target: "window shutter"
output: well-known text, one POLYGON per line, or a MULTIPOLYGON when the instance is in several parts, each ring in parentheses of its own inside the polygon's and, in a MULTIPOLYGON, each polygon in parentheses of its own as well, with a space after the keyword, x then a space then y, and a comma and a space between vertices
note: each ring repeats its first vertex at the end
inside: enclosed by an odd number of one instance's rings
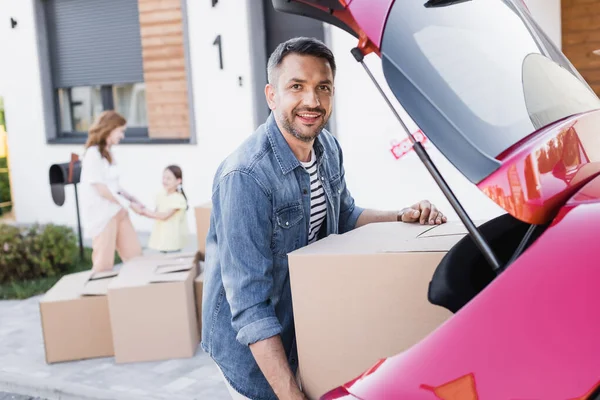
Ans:
POLYGON ((52 68, 54 88, 144 82, 138 0, 45 0, 45 7, 52 68))

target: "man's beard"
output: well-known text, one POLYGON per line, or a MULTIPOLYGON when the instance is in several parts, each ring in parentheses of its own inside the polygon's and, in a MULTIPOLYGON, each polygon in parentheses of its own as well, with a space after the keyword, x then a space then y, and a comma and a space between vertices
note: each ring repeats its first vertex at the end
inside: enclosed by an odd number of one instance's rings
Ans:
POLYGON ((312 108, 314 109, 293 110, 291 114, 291 120, 289 116, 282 114, 280 119, 283 127, 285 130, 298 139, 304 142, 310 142, 319 136, 327 121, 325 110, 318 108, 312 108), (313 133, 308 135, 304 134, 298 129, 294 125, 292 121, 296 115, 303 112, 307 112, 318 113, 321 115, 322 121, 320 125, 316 127, 313 133))

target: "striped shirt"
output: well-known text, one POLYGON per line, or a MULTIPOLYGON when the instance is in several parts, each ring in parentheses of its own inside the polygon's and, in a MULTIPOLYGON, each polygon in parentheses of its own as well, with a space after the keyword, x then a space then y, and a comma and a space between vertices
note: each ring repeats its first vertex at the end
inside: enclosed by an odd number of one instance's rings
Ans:
POLYGON ((317 162, 314 150, 311 150, 311 160, 308 162, 301 162, 302 165, 310 175, 311 200, 310 217, 308 236, 308 242, 309 244, 317 240, 318 233, 326 216, 326 199, 324 190, 317 173, 317 162))

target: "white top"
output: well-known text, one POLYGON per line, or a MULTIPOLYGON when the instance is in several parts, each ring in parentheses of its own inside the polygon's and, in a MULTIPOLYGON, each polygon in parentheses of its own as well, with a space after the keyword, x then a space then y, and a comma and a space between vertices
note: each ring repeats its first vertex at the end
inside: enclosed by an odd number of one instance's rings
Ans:
POLYGON ((127 207, 123 198, 117 194, 120 190, 119 179, 119 172, 113 158, 113 164, 110 164, 106 159, 102 157, 97 146, 91 146, 86 151, 82 160, 82 167, 80 180, 81 208, 82 226, 87 237, 95 237, 103 231, 106 225, 120 210, 120 206, 108 200, 101 196, 92 184, 97 183, 101 183, 105 184, 116 198, 121 201, 123 206, 127 207))
POLYGON ((326 216, 326 200, 325 193, 317 172, 317 162, 314 150, 311 150, 311 160, 308 162, 301 162, 302 165, 310 175, 311 186, 311 195, 310 222, 308 236, 308 242, 309 244, 317 240, 318 233, 326 216))

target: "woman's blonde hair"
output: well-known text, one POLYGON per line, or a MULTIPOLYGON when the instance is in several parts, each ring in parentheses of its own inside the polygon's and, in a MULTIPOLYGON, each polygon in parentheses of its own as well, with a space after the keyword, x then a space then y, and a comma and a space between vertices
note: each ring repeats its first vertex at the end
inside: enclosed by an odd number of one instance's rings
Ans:
POLYGON ((99 149, 101 156, 109 161, 109 163, 112 163, 112 157, 107 145, 107 138, 113 130, 122 126, 126 125, 126 119, 114 110, 108 110, 102 112, 96 119, 89 130, 88 137, 85 147, 86 149, 92 146, 97 145, 99 149))

